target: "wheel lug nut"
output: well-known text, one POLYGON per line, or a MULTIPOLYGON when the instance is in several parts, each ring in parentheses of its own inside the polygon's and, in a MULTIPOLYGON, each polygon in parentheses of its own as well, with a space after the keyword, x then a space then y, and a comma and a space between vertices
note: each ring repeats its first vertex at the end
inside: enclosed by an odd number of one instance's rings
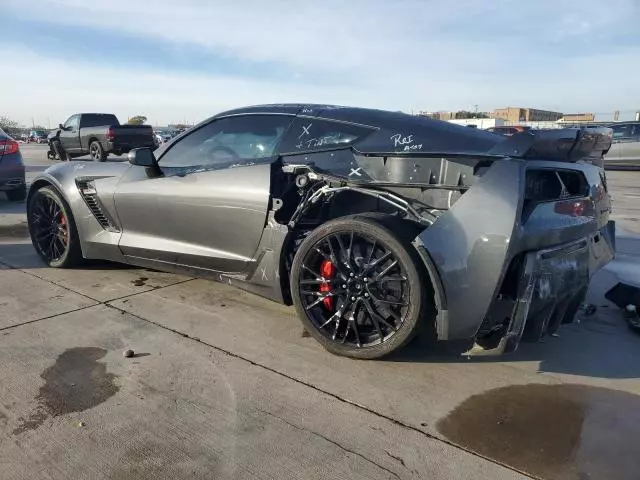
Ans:
POLYGON ((370 296, 368 295, 370 294, 366 293, 365 292, 364 297, 368 298, 370 296))
POLYGON ((348 285, 344 284, 343 283, 342 288, 346 289, 348 287, 346 286, 348 285))
POLYGON ((356 297, 352 296, 351 299, 351 301, 355 301, 356 299, 356 297))
POLYGON ((366 278, 365 276, 363 279, 364 282, 367 282, 368 280, 367 276, 366 278))
POLYGON ((352 271, 350 274, 350 277, 353 277, 354 275, 354 274, 352 271))

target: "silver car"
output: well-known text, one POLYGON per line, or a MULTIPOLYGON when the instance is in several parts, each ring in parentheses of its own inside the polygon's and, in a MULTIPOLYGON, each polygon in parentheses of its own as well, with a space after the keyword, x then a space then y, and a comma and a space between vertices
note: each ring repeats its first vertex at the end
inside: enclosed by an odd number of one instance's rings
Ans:
POLYGON ((609 151, 604 157, 604 161, 605 167, 640 167, 640 122, 626 122, 614 124, 609 126, 613 131, 612 145, 609 151))
POLYGON ((436 120, 394 112, 322 105, 267 105, 243 108, 219 114, 186 131, 154 151, 139 148, 131 152, 127 163, 70 162, 53 166, 33 181, 28 198, 28 221, 32 242, 39 256, 51 267, 73 267, 85 259, 102 259, 209 278, 252 291, 277 302, 295 305, 304 328, 330 352, 357 358, 377 358, 398 350, 418 334, 432 340, 465 340, 471 354, 498 354, 515 350, 521 339, 536 341, 572 320, 586 293, 591 275, 613 257, 613 232, 604 170, 591 163, 610 147, 611 131, 606 129, 525 132, 505 137, 436 120))

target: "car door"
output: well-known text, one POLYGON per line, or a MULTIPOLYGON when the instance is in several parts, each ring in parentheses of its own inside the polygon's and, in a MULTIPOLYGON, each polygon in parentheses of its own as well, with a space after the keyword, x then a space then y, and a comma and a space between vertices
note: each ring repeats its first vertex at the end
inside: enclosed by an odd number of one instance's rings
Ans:
POLYGON ((124 255, 159 264, 169 263, 184 267, 229 273, 245 273, 252 263, 265 225, 270 196, 271 165, 274 160, 275 148, 294 116, 285 115, 244 115, 217 119, 197 128, 162 152, 158 160, 162 172, 160 176, 150 175, 144 167, 132 166, 122 178, 115 191, 115 203, 122 229, 119 247, 124 255))
POLYGON ((621 165, 621 155, 624 145, 629 134, 629 124, 619 124, 617 125, 613 125, 609 127, 613 130, 612 141, 610 149, 604 157, 604 163, 605 167, 609 165, 621 165))
POLYGON ((625 165, 636 166, 640 166, 640 124, 630 124, 628 127, 627 134, 624 139, 620 143, 620 163, 625 165))
POLYGON ((63 125, 63 128, 60 133, 60 141, 64 150, 71 153, 78 153, 80 149, 80 134, 79 136, 80 114, 70 116, 63 125))

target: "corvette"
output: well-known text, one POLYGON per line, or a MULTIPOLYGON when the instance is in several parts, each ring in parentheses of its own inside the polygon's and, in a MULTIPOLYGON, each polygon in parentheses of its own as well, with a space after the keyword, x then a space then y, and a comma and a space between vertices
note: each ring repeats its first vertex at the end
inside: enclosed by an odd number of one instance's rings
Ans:
POLYGON ((418 334, 430 340, 468 341, 468 354, 494 355, 514 351, 521 340, 537 341, 572 320, 585 296, 592 274, 614 256, 614 229, 602 158, 611 145, 611 129, 521 132, 508 137, 403 113, 345 107, 285 104, 248 107, 221 113, 178 135, 156 150, 134 149, 126 162, 70 162, 52 166, 33 181, 28 196, 28 221, 33 247, 50 267, 74 267, 86 259, 102 259, 225 282, 295 307, 306 330, 331 353, 358 358, 378 358, 399 350, 418 334))

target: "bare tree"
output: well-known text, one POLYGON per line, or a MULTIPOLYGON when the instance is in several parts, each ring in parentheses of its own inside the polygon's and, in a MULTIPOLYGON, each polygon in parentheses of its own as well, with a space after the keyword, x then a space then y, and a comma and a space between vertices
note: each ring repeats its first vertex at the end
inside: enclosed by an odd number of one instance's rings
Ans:
POLYGON ((147 116, 137 115, 130 118, 129 119, 127 123, 131 125, 144 125, 147 120, 147 116))
POLYGON ((6 116, 0 116, 0 129, 4 130, 5 132, 9 134, 13 133, 19 129, 19 125, 18 122, 13 120, 6 116))

